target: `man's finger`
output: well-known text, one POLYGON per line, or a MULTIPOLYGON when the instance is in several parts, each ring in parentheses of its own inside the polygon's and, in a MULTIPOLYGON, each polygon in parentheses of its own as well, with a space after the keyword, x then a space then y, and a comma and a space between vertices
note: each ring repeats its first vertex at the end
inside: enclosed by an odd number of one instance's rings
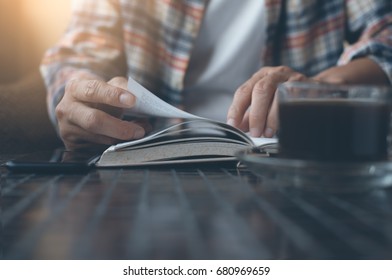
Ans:
POLYGON ((279 100, 277 92, 276 92, 271 106, 267 116, 267 119, 263 134, 264 137, 268 137, 268 138, 272 137, 276 134, 278 127, 278 100, 279 100))
POLYGON ((127 91, 119 87, 111 85, 103 81, 95 80, 72 80, 67 84, 66 88, 66 92, 70 92, 73 98, 80 101, 84 102, 105 104, 117 107, 127 108, 128 107, 132 107, 135 103, 136 99, 134 95, 127 91))
POLYGON ((88 132, 94 134, 98 134, 117 139, 123 140, 138 139, 144 136, 145 132, 144 128, 132 122, 125 121, 112 116, 108 114, 103 111, 93 108, 88 107, 81 103, 77 103, 70 111, 68 115, 68 122, 76 125, 82 128, 88 132))
POLYGON ((68 150, 75 150, 89 148, 93 146, 98 146, 96 147, 102 146, 102 148, 118 143, 120 140, 109 137, 102 135, 90 133, 79 127, 75 125, 69 125, 64 129, 60 128, 60 132, 66 148, 68 150))
POLYGON ((126 78, 122 77, 116 77, 112 79, 107 83, 110 85, 115 86, 121 88, 125 90, 127 90, 127 84, 128 82, 126 78))
POLYGON ((252 101, 250 109, 249 120, 249 127, 250 133, 252 137, 260 137, 263 133, 265 129, 267 118, 277 87, 280 82, 287 80, 287 76, 282 74, 278 73, 266 76, 257 82, 254 87, 252 93, 252 101))
POLYGON ((249 80, 238 88, 235 93, 233 99, 231 106, 229 108, 227 115, 227 123, 233 126, 238 127, 241 123, 244 115, 248 108, 251 103, 253 85, 254 85, 255 81, 249 80))

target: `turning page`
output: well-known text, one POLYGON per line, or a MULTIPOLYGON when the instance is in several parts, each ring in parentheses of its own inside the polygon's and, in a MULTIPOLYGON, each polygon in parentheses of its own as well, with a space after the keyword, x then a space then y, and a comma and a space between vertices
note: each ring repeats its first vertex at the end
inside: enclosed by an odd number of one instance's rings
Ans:
POLYGON ((173 106, 164 101, 138 83, 133 78, 129 77, 128 82, 128 89, 132 94, 136 96, 136 103, 134 107, 126 112, 127 115, 147 116, 169 118, 195 119, 205 119, 198 116, 188 113, 173 106))

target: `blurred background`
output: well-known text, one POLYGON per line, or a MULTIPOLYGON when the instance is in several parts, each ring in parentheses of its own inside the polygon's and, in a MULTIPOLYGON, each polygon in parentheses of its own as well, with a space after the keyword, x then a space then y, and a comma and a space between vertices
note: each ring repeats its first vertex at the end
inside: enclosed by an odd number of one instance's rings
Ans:
POLYGON ((66 27, 70 14, 71 0, 0 0, 0 66, 0 83, 15 81, 33 70, 38 66, 44 51, 57 40, 66 27))
POLYGON ((71 0, 0 0, 0 159, 2 154, 12 154, 57 148, 61 143, 53 126, 49 120, 46 105, 46 90, 39 72, 39 65, 45 50, 55 43, 65 30, 70 17, 71 7, 71 0))

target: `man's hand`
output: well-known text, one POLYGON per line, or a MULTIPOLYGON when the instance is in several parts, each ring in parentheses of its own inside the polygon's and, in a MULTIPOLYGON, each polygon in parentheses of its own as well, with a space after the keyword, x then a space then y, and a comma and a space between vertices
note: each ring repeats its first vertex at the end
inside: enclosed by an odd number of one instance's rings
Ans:
POLYGON ((381 67, 369 58, 364 57, 355 59, 344 65, 332 67, 321 72, 317 75, 311 78, 307 77, 300 73, 296 72, 290 68, 285 66, 273 67, 266 67, 262 68, 257 72, 236 91, 231 105, 228 112, 227 119, 228 124, 235 126, 245 131, 250 131, 251 136, 256 137, 271 137, 276 133, 278 125, 278 118, 277 111, 278 103, 276 91, 279 84, 288 81, 301 81, 337 84, 363 84, 390 85, 390 81, 381 67))
POLYGON ((277 111, 278 103, 276 91, 279 84, 288 81, 315 81, 295 71, 288 67, 282 66, 277 67, 264 67, 254 74, 251 78, 238 88, 234 95, 233 101, 228 111, 227 118, 227 123, 246 131, 250 131, 251 136, 256 137, 264 136, 265 137, 271 137, 275 135, 278 127, 278 118, 277 111))
POLYGON ((60 135, 67 149, 72 150, 90 147, 96 147, 104 145, 111 145, 124 140, 138 139, 144 136, 146 124, 121 120, 125 108, 133 108, 136 99, 131 93, 126 90, 127 86, 127 80, 122 77, 116 77, 107 83, 99 80, 72 80, 66 86, 65 93, 62 99, 56 108, 56 114, 58 121, 60 135))

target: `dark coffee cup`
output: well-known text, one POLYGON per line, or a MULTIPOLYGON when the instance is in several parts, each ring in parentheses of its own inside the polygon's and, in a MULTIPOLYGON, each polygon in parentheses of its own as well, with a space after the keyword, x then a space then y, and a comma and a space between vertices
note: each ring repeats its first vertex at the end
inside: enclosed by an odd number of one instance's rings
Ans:
POLYGON ((288 83, 280 84, 278 89, 279 99, 279 153, 281 157, 311 160, 334 161, 379 161, 387 159, 390 139, 390 128, 392 88, 367 86, 346 86, 305 83, 288 83))

